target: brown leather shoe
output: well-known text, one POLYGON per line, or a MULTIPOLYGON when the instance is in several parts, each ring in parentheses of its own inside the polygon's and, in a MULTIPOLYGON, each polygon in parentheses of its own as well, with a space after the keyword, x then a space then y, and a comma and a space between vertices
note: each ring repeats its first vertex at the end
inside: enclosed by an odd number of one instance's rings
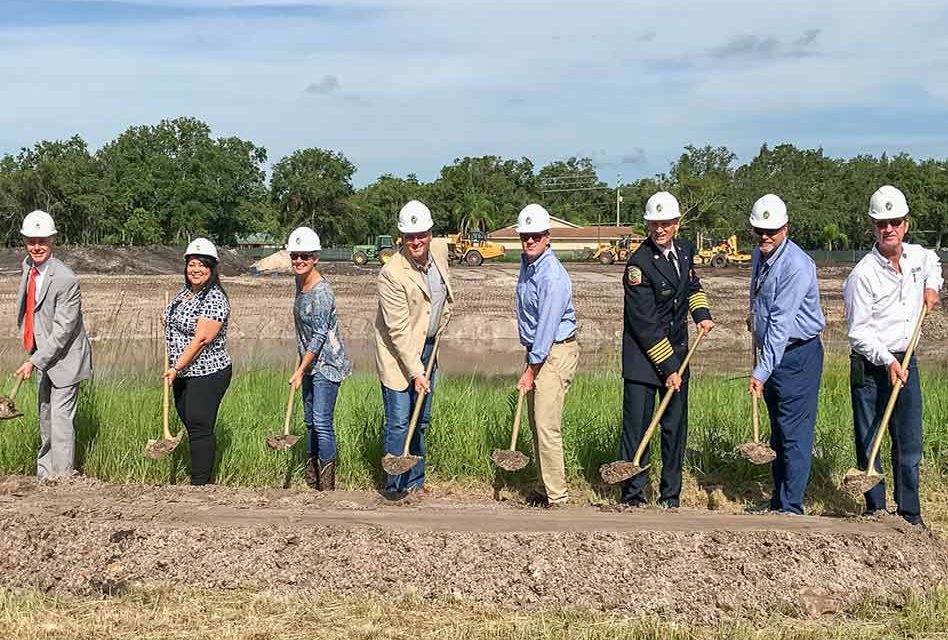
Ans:
POLYGON ((320 489, 324 491, 335 491, 335 478, 336 460, 330 460, 325 463, 319 463, 319 473, 318 473, 320 489))
POLYGON ((304 473, 304 477, 307 485, 314 490, 320 490, 320 476, 318 468, 318 459, 314 456, 308 458, 304 473))

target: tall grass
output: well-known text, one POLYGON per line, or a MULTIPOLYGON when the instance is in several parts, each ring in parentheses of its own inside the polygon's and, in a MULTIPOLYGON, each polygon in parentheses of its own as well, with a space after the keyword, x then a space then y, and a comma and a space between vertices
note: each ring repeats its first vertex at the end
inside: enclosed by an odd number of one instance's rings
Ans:
MULTIPOLYGON (((186 440, 167 460, 153 461, 141 456, 145 441, 160 434, 161 389, 154 377, 103 378, 82 385, 77 416, 77 464, 85 474, 111 481, 156 483, 186 481, 188 460, 186 440)), ((532 466, 517 474, 498 475, 489 458, 491 449, 509 445, 515 379, 508 377, 439 377, 435 393, 432 425, 427 433, 429 478, 489 488, 493 482, 520 483, 533 476, 532 466)), ((264 436, 281 431, 286 400, 288 371, 260 368, 237 373, 223 403, 217 426, 218 458, 216 481, 223 484, 269 486, 301 482, 306 450, 305 437, 288 455, 267 449, 264 436)), ((746 391, 746 380, 706 374, 691 381, 687 468, 701 487, 721 487, 731 499, 760 499, 769 487, 769 468, 753 466, 733 454, 734 447, 750 438, 750 404, 746 391)), ((573 485, 594 494, 607 495, 598 478, 598 466, 615 459, 621 420, 621 379, 614 373, 585 373, 578 375, 567 396, 563 428, 567 472, 573 485)), ((340 454, 338 475, 342 485, 353 488, 377 487, 381 480, 382 407, 379 383, 373 375, 357 374, 343 382, 335 414, 340 454)), ((811 494, 825 508, 852 508, 852 503, 835 489, 841 475, 854 464, 848 373, 843 362, 830 361, 824 374, 819 409, 811 494)), ((923 374, 926 474, 948 475, 948 373, 923 374)), ((35 403, 25 387, 17 403, 26 415, 19 420, 0 423, 0 472, 33 474, 38 440, 35 403)), ((525 418, 518 449, 534 457, 525 418)), ((293 431, 305 436, 300 404, 296 403, 293 431)), ((172 406, 173 432, 181 428, 172 406)), ((652 461, 659 467, 660 457, 655 449, 652 461)), ((764 410, 762 432, 769 432, 764 410)))

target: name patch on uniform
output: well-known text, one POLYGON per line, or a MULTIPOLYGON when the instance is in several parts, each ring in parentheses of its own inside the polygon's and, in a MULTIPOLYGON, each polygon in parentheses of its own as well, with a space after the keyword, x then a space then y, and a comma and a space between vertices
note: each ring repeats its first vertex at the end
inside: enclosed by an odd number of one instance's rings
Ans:
POLYGON ((626 268, 626 281, 628 285, 633 286, 637 286, 641 284, 642 280, 642 274, 641 269, 635 266, 631 266, 626 268))

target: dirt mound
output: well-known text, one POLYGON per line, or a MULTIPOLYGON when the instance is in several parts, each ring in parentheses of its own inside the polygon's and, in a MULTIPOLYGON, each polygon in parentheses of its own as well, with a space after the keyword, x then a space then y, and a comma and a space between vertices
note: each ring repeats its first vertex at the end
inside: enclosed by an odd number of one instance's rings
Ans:
POLYGON ((0 482, 0 586, 83 593, 120 591, 131 585, 167 584, 217 589, 312 590, 349 594, 399 595, 409 589, 429 599, 451 601, 459 598, 511 607, 582 605, 680 621, 716 621, 781 610, 798 615, 839 610, 871 595, 887 598, 907 589, 926 590, 948 575, 948 553, 941 539, 893 519, 859 520, 779 516, 757 516, 645 509, 627 513, 600 513, 588 508, 572 508, 552 513, 489 502, 430 496, 409 505, 389 504, 374 494, 180 487, 113 486, 86 479, 44 483, 15 476, 0 482))
MULTIPOLYGON (((123 247, 93 246, 75 247, 56 247, 55 255, 79 274, 146 275, 165 275, 183 273, 182 248, 161 246, 123 247)), ((252 259, 238 249, 219 248, 222 275, 231 276, 249 273, 252 259)), ((19 273, 25 255, 22 248, 0 248, 0 273, 19 273)))

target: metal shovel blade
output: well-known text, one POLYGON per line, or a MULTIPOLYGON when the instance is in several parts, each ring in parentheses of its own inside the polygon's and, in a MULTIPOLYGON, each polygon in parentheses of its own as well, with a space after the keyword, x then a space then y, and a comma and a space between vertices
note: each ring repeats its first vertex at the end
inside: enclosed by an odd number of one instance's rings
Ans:
POLYGON ((266 444, 270 449, 279 450, 288 450, 294 446, 299 441, 299 437, 291 434, 280 434, 278 435, 268 435, 266 439, 266 444))
POLYGON ((776 452, 767 444, 760 442, 747 442, 735 448, 735 452, 745 459, 756 465, 768 464, 776 459, 776 452))
POLYGON ((842 487, 845 492, 854 497, 858 497, 870 490, 883 479, 882 474, 872 473, 854 468, 850 468, 846 473, 842 482, 842 487))
POLYGON ((0 420, 6 420, 13 419, 23 416, 22 412, 18 411, 13 398, 8 396, 2 395, 0 398, 0 420))
POLYGON ((144 457, 151 459, 159 459, 168 455, 177 447, 181 440, 182 435, 180 434, 169 439, 167 438, 156 440, 149 439, 144 449, 144 457))
POLYGON ((640 474, 649 469, 650 465, 642 467, 632 462, 624 461, 616 461, 601 466, 599 471, 603 481, 609 484, 616 484, 640 474))
POLYGON ((504 449, 494 449, 491 454, 491 458, 497 466, 506 471, 517 471, 525 467, 529 463, 529 458, 519 451, 504 449))
POLYGON ((410 455, 397 456, 390 454, 386 454, 383 458, 381 463, 384 470, 391 475, 399 475, 406 472, 422 460, 420 456, 410 455))

